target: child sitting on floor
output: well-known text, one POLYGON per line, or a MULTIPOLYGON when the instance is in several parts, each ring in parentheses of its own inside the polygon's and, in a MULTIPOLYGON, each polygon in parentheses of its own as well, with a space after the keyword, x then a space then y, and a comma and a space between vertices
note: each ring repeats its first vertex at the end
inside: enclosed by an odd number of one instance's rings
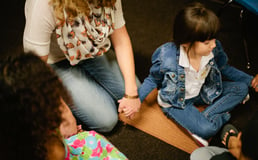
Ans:
POLYGON ((65 102, 69 100, 69 95, 54 71, 44 62, 39 57, 32 53, 20 53, 12 55, 8 55, 0 60, 0 102, 1 106, 0 119, 0 124, 3 129, 0 133, 2 139, 1 141, 4 146, 0 151, 1 155, 1 159, 31 159, 44 160, 53 159, 57 160, 66 159, 88 159, 92 158, 103 159, 115 159, 123 160, 127 158, 104 137, 94 131, 83 131, 79 128, 77 133, 66 138, 65 139, 61 133, 62 128, 61 125, 66 118, 67 114, 67 106, 65 102))
POLYGON ((219 19, 213 11, 207 8, 203 4, 196 2, 185 5, 176 15, 173 27, 173 42, 169 42, 164 44, 157 49, 152 56, 152 64, 149 75, 142 84, 139 89, 139 95, 142 102, 153 89, 158 88, 158 93, 157 100, 165 115, 174 120, 186 129, 195 139, 201 145, 208 146, 208 139, 215 135, 225 123, 229 120, 231 116, 229 112, 247 97, 249 88, 254 88, 257 93, 258 89, 258 75, 255 76, 249 75, 233 67, 228 64, 228 58, 219 40, 216 39, 220 24, 219 19), (201 105, 209 106, 200 112, 196 107, 201 105))

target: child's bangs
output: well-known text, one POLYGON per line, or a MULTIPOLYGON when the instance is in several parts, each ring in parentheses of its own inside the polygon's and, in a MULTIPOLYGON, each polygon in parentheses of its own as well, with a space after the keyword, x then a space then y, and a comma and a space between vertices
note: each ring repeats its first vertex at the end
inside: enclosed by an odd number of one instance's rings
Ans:
POLYGON ((207 40, 210 40, 216 38, 218 33, 219 27, 219 23, 215 21, 211 22, 212 21, 208 22, 210 21, 206 22, 197 26, 195 29, 196 29, 193 36, 195 40, 195 41, 199 41, 203 42, 207 40))

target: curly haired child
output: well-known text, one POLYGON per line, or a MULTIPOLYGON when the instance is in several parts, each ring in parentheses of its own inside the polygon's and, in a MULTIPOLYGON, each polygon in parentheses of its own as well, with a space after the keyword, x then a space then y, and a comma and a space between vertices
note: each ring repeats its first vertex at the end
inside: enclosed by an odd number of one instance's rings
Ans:
POLYGON ((104 158, 108 157, 116 159, 128 159, 109 142, 101 135, 93 131, 81 131, 67 138, 63 138, 61 131, 61 127, 65 120, 67 115, 72 112, 67 112, 68 108, 63 99, 70 101, 68 93, 58 77, 52 69, 43 61, 33 53, 26 53, 20 52, 0 59, 0 102, 1 106, 0 119, 0 124, 3 129, 0 133, 1 137, 3 137, 1 141, 4 146, 0 151, 2 158, 11 159, 35 159, 39 160, 54 159, 73 159, 96 157, 104 159, 104 158))

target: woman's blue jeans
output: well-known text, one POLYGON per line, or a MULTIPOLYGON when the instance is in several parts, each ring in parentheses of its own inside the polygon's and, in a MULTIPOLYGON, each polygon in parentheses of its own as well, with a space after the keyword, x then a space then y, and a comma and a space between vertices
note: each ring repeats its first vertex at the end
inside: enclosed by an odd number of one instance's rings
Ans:
POLYGON ((110 51, 103 56, 85 60, 74 66, 71 66, 67 60, 64 60, 55 64, 51 65, 54 69, 60 78, 70 94, 74 103, 69 105, 73 113, 73 114, 89 128, 101 132, 108 132, 112 130, 116 124, 118 120, 117 104, 117 100, 122 99, 124 92, 124 81, 118 65, 116 60, 114 52, 110 51))
POLYGON ((182 126, 186 129, 192 133, 197 135, 205 139, 207 139, 215 135, 221 128, 230 118, 230 111, 236 106, 243 101, 243 99, 247 96, 248 92, 248 87, 245 83, 239 82, 223 82, 223 91, 221 95, 215 100, 213 104, 209 105, 204 111, 200 112, 195 106, 197 105, 204 104, 200 97, 200 96, 187 100, 186 101, 186 105, 184 109, 177 108, 175 107, 171 107, 167 108, 161 107, 163 111, 168 117, 173 119, 182 126))

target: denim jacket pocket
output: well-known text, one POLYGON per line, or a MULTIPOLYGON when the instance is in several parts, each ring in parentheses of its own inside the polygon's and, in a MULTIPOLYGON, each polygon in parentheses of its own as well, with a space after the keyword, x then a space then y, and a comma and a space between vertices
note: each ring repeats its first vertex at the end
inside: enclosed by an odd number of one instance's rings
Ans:
POLYGON ((178 75, 174 72, 166 72, 164 76, 164 79, 162 83, 163 93, 167 95, 168 96, 169 96, 176 93, 177 81, 177 77, 178 75))

